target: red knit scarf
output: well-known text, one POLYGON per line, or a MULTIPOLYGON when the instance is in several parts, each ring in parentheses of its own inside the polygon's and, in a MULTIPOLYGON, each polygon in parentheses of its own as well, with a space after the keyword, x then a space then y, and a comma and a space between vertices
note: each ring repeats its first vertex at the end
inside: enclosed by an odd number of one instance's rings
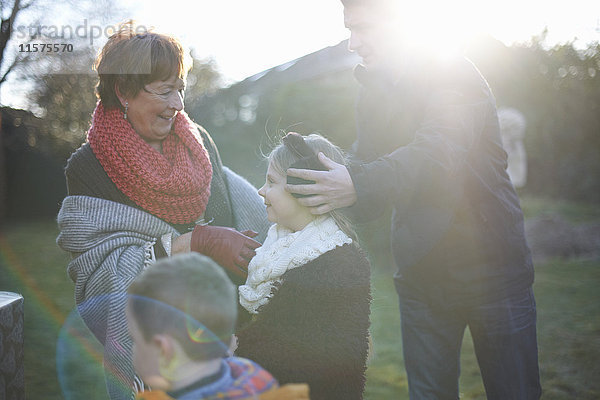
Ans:
POLYGON ((134 130, 118 109, 105 109, 99 101, 92 117, 92 125, 88 133, 88 140, 95 155, 110 178, 122 192, 143 209, 170 223, 179 224, 194 222, 204 213, 210 193, 210 186, 212 175, 212 166, 198 129, 184 111, 180 112, 176 115, 172 131, 162 143, 162 154, 148 144, 134 130))

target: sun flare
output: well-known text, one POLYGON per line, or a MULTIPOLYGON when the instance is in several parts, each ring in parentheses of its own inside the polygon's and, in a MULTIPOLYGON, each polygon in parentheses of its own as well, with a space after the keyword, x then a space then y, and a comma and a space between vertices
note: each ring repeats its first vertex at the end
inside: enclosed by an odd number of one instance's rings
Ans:
POLYGON ((444 1, 425 1, 423 2, 398 2, 393 16, 397 22, 397 39, 403 46, 432 52, 442 57, 454 54, 462 48, 477 34, 483 31, 482 19, 478 17, 481 6, 475 2, 459 1, 450 2, 444 1))

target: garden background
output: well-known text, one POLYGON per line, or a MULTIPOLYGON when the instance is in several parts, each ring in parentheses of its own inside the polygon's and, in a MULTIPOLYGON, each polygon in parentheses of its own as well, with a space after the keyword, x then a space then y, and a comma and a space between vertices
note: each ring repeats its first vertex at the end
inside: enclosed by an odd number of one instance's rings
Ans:
MULTIPOLYGON (((543 33, 526 43, 508 47, 490 37, 479 37, 466 51, 491 84, 499 106, 517 108, 527 120, 524 142, 528 157, 528 185, 518 190, 527 219, 528 236, 536 257, 536 281, 534 288, 537 300, 540 361, 544 399, 600 399, 600 291, 600 257, 599 253, 600 195, 600 46, 596 43, 579 50, 570 43, 547 47, 543 33)), ((74 307, 73 285, 65 272, 69 257, 54 244, 57 233, 55 216, 66 193, 63 171, 68 155, 83 142, 95 103, 93 75, 45 73, 24 60, 20 74, 27 83, 30 106, 26 111, 1 107, 0 169, 0 290, 21 293, 25 299, 25 378, 27 399, 63 399, 65 388, 74 385, 85 391, 88 399, 103 398, 103 382, 89 379, 99 366, 98 350, 90 343, 80 366, 66 365, 61 345, 77 342, 76 331, 70 331, 74 307)), ((261 157, 280 130, 294 130, 306 134, 316 130, 347 149, 354 139, 354 105, 358 87, 352 75, 353 56, 346 52, 344 42, 279 66, 226 88, 214 61, 196 59, 187 83, 186 108, 191 117, 208 129, 219 148, 224 163, 260 187, 266 167, 261 157)), ((360 227, 361 237, 371 259, 373 292, 372 317, 374 355, 369 366, 366 399, 407 399, 406 380, 402 362, 398 305, 392 281, 393 270, 386 238, 388 221, 384 219, 360 227)), ((466 399, 485 398, 468 331, 462 353, 461 395, 466 399)), ((93 54, 78 54, 80 62, 92 64, 93 54)))

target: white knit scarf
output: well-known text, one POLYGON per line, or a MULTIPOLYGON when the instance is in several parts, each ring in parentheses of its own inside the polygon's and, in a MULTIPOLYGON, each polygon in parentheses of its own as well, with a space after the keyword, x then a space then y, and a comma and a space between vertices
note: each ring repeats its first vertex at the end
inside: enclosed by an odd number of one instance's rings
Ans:
POLYGON ((352 243, 352 239, 341 230, 333 218, 328 216, 317 218, 300 231, 295 232, 275 224, 270 227, 264 245, 256 250, 256 255, 249 264, 246 284, 239 287, 240 304, 252 314, 257 314, 260 306, 268 303, 271 297, 273 287, 280 282, 282 275, 287 271, 301 266, 313 260, 336 247, 352 243))

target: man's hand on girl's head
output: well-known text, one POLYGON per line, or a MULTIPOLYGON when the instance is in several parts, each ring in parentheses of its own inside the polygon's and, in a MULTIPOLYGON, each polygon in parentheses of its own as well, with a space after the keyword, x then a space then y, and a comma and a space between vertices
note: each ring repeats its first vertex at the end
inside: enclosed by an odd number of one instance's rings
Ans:
POLYGON ((302 169, 295 169, 291 168, 287 170, 287 174, 291 176, 313 181, 316 183, 312 184, 298 185, 286 185, 286 191, 309 196, 297 199, 303 205, 310 208, 312 214, 319 215, 325 214, 336 209, 351 206, 357 201, 356 192, 350 175, 346 167, 342 164, 337 163, 333 161, 320 152, 318 155, 319 159, 328 169, 327 171, 322 171, 302 169))

